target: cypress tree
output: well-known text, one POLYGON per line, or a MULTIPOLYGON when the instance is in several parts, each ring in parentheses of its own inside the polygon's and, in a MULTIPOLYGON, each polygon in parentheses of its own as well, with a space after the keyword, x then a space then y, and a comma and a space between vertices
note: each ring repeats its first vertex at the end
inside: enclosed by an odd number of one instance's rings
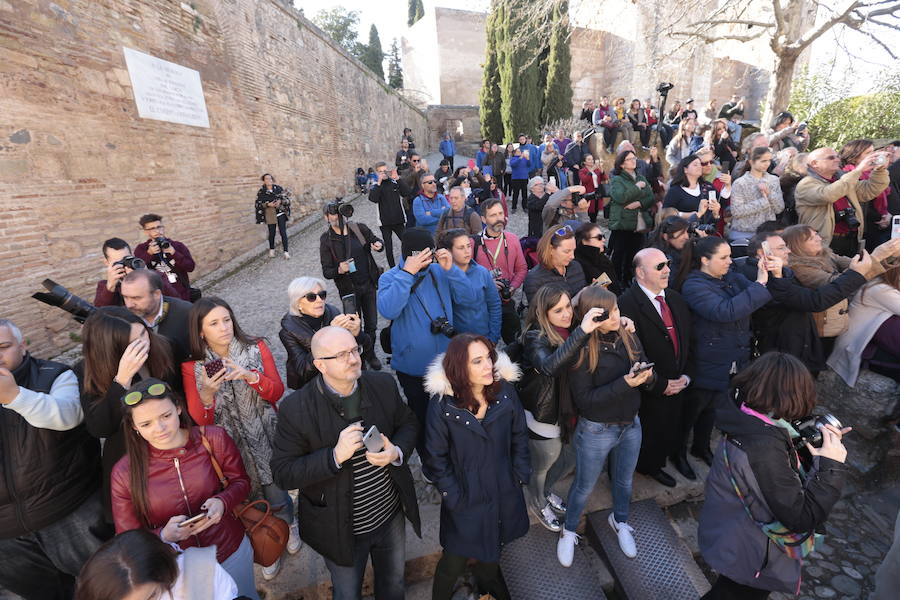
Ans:
POLYGON ((543 100, 543 90, 540 80, 540 65, 533 53, 540 52, 540 48, 528 43, 528 38, 521 35, 525 28, 524 18, 520 16, 527 8, 530 0, 501 0, 498 4, 498 17, 500 25, 497 32, 498 59, 501 93, 501 114, 506 140, 513 140, 520 132, 534 133, 539 125, 541 107, 543 100))
POLYGON ((572 89, 570 76, 571 66, 571 55, 569 43, 570 26, 568 15, 568 0, 557 0, 552 10, 552 33, 550 38, 547 62, 547 73, 543 99, 541 122, 548 123, 560 119, 570 118, 572 114, 572 89))
POLYGON ((486 21, 486 53, 482 86, 480 93, 480 113, 481 137, 501 142, 504 138, 503 123, 501 117, 501 98, 500 79, 498 67, 498 55, 496 38, 499 16, 497 10, 492 10, 489 14, 486 21))
POLYGON ((392 42, 388 63, 388 85, 394 89, 403 89, 403 77, 398 42, 395 37, 392 42))
POLYGON ((360 60, 367 66, 383 81, 384 79, 384 72, 383 68, 384 54, 382 49, 377 27, 373 24, 370 29, 368 45, 364 47, 360 60))
POLYGON ((424 16, 424 8, 422 0, 408 0, 408 26, 411 26, 424 16))

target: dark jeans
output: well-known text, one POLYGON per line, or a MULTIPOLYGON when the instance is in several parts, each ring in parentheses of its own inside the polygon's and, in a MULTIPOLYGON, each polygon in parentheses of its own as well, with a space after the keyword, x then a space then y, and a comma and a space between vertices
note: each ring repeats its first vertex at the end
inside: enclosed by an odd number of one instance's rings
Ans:
POLYGON ((726 392, 691 387, 687 392, 684 408, 684 416, 681 429, 681 439, 678 447, 681 454, 686 451, 691 430, 693 429, 693 440, 691 448, 696 454, 709 450, 711 436, 715 419, 715 408, 721 404, 728 401, 726 392))
POLYGON ((642 128, 635 128, 639 135, 641 144, 644 147, 649 147, 649 141, 651 133, 651 130, 649 126, 642 128))
POLYGON ((751 587, 733 581, 723 575, 719 575, 709 592, 703 596, 701 600, 764 600, 769 597, 770 591, 751 587))
MULTIPOLYGON (((286 228, 287 217, 283 215, 277 217, 277 227, 280 234, 283 249, 284 253, 288 251, 288 240, 286 228)), ((275 247, 275 242, 276 224, 267 224, 269 248, 273 250, 275 247)))
POLYGON ((511 207, 514 211, 517 207, 520 195, 523 205, 527 194, 527 179, 511 179, 511 191, 510 195, 511 207))
POLYGON ((403 390, 408 405, 418 419, 420 424, 420 432, 417 440, 416 447, 420 455, 420 459, 423 458, 424 444, 424 433, 429 395, 424 389, 424 381, 423 377, 419 377, 396 371, 395 373, 398 381, 403 390))
POLYGON ((502 179, 502 190, 503 194, 508 196, 510 194, 512 177, 511 173, 504 173, 502 179))
POLYGON ((859 251, 859 247, 860 247, 857 234, 855 232, 851 235, 840 237, 833 237, 829 247, 837 254, 846 257, 854 257, 859 251))
POLYGON ((348 566, 338 565, 327 558, 323 558, 331 575, 334 600, 362 600, 362 583, 367 563, 371 555, 374 577, 374 596, 379 600, 403 600, 405 596, 404 574, 406 549, 405 544, 405 517, 402 509, 398 509, 393 517, 383 525, 371 533, 354 536, 353 547, 353 565, 348 566))
MULTIPOLYGON (((450 600, 457 578, 466 571, 467 558, 444 551, 436 567, 433 581, 432 594, 432 600, 450 600)), ((511 596, 501 571, 499 563, 488 563, 477 561, 472 565, 472 571, 478 586, 478 595, 489 594, 497 600, 509 600, 511 596)))
POLYGON ((659 140, 663 148, 667 146, 671 140, 673 136, 673 132, 672 127, 666 124, 659 123, 652 126, 652 129, 657 129, 659 136, 659 140))
POLYGON ((383 240, 385 253, 387 262, 390 268, 395 267, 395 261, 393 249, 393 239, 392 234, 396 234, 398 240, 402 242, 402 236, 405 230, 405 224, 395 224, 393 225, 381 225, 380 228, 383 240))
POLYGON ((511 300, 508 302, 503 302, 501 306, 501 314, 502 318, 501 329, 501 337, 506 344, 510 344, 519 336, 521 329, 521 322, 516 309, 515 301, 511 300))
POLYGON ((644 246, 645 235, 634 231, 614 230, 610 232, 609 245, 609 253, 616 275, 623 286, 629 285, 632 277, 632 262, 636 253, 644 246))
POLYGON ((66 517, 38 531, 13 538, 0 540, 0 585, 28 600, 56 600, 70 599, 74 596, 75 579, 83 565, 105 540, 100 538, 106 528, 98 491, 66 517))
POLYGON ((375 343, 378 318, 377 305, 377 291, 373 286, 366 289, 355 289, 355 292, 358 312, 362 314, 363 329, 369 338, 368 344, 363 350, 367 358, 371 355, 374 356, 374 347, 375 343))
POLYGON ((602 127, 604 143, 608 151, 611 147, 613 152, 616 150, 611 146, 614 144, 616 137, 620 130, 620 128, 616 127, 602 127))
POLYGON ((668 456, 676 454, 680 448, 679 444, 682 437, 681 428, 686 392, 668 396, 642 393, 641 402, 639 413, 642 427, 643 439, 637 466, 637 471, 644 474, 651 474, 655 473, 664 467, 668 456))

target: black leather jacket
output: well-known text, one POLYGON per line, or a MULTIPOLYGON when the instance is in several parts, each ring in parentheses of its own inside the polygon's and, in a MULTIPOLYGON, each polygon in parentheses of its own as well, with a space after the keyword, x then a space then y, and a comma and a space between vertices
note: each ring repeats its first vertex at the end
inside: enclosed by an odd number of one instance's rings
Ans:
MULTIPOLYGON (((319 373, 318 369, 314 366, 310 346, 312 337, 316 332, 303 318, 288 313, 282 317, 279 337, 287 352, 286 375, 288 387, 296 390, 301 388, 319 373)), ((342 311, 326 303, 321 326, 327 326, 342 311)), ((366 348, 369 341, 368 335, 361 329, 356 339, 358 344, 366 348)))
POLYGON ((564 343, 558 347, 554 347, 546 336, 538 328, 527 330, 524 340, 524 353, 522 361, 523 376, 519 384, 519 396, 524 408, 530 412, 535 420, 543 423, 558 424, 560 411, 559 390, 560 377, 566 373, 576 360, 579 352, 589 337, 580 326, 574 329, 564 343))

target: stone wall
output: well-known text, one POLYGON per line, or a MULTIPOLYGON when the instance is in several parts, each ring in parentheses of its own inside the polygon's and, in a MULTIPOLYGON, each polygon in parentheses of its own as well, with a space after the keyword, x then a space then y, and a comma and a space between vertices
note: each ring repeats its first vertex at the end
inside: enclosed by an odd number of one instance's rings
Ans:
POLYGON ((431 105, 427 107, 428 137, 430 147, 437 149, 445 132, 450 132, 456 143, 457 153, 461 155, 472 156, 478 151, 481 138, 479 112, 479 106, 439 105, 431 105))
POLYGON ((29 297, 48 276, 90 300, 102 272, 101 241, 117 235, 134 244, 143 238, 136 221, 142 213, 157 212, 164 215, 170 237, 187 242, 197 262, 197 275, 211 271, 265 238, 264 225, 254 225, 253 203, 261 172, 271 172, 295 192, 295 218, 318 209, 323 199, 350 192, 354 169, 394 155, 404 126, 412 128, 417 140, 427 140, 425 115, 390 89, 283 0, 197 0, 191 4, 162 0, 0 0, 0 199, 0 314, 19 323, 37 354, 47 355, 70 344, 79 330, 68 316, 29 297), (210 125, 209 129, 138 118, 123 54, 124 46, 200 71, 210 125))

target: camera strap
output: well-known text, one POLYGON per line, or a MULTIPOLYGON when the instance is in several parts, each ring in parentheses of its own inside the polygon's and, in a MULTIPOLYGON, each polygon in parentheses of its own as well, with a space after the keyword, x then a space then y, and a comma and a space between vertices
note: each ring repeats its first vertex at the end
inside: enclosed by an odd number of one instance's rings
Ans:
POLYGON ((486 255, 492 268, 496 268, 496 262, 499 255, 501 244, 503 248, 505 258, 508 265, 508 249, 506 232, 501 232, 501 239, 492 255, 488 250, 486 243, 486 237, 484 233, 475 237, 475 254, 477 255, 478 248, 480 247, 486 255))
MULTIPOLYGON (((422 281, 427 277, 429 278, 437 296, 442 309, 443 315, 445 318, 449 318, 438 288, 434 279, 433 275, 430 270, 429 270, 426 276, 417 282, 417 284, 422 281)), ((425 304, 419 296, 415 296, 429 320, 430 321, 434 321, 434 319, 430 314, 425 304)), ((414 290, 415 286, 411 290, 411 294, 414 290)))

